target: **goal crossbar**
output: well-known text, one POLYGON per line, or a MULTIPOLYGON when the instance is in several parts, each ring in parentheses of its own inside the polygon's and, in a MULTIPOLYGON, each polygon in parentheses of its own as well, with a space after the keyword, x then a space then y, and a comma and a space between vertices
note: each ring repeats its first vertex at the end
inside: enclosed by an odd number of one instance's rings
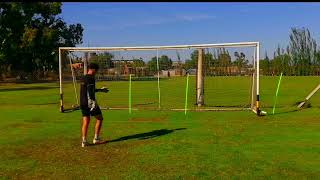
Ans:
POLYGON ((122 51, 120 50, 127 51, 137 51, 142 50, 140 51, 147 50, 157 50, 161 49, 166 50, 171 50, 184 49, 197 48, 201 49, 202 48, 213 48, 242 47, 255 47, 259 46, 259 42, 239 42, 237 43, 227 43, 207 44, 203 44, 185 45, 181 45, 161 46, 145 46, 125 47, 60 47, 59 50, 64 50, 82 52, 87 52, 108 51, 122 51))

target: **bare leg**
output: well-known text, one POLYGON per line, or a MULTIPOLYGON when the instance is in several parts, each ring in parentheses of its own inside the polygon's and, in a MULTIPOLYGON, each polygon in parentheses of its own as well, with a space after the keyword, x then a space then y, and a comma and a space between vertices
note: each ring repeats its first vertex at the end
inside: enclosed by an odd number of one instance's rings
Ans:
POLYGON ((83 117, 82 126, 82 138, 86 138, 87 136, 88 128, 90 121, 90 116, 85 116, 83 117))
POLYGON ((101 115, 99 115, 97 116, 96 117, 95 132, 95 138, 99 137, 100 132, 102 125, 103 116, 101 115))

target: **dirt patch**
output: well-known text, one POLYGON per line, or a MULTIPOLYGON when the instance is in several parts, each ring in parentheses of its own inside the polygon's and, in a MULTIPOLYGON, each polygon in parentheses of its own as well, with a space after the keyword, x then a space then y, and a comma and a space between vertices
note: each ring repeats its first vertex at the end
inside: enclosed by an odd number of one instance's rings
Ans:
POLYGON ((22 156, 27 156, 41 161, 42 162, 51 162, 49 161, 56 162, 53 160, 66 161, 70 161, 76 164, 81 165, 79 164, 87 165, 94 164, 97 166, 102 165, 113 159, 119 159, 120 156, 127 156, 129 147, 128 143, 115 144, 110 147, 108 143, 95 146, 90 146, 85 148, 81 148, 79 139, 75 139, 66 141, 70 142, 74 142, 70 145, 62 144, 62 142, 57 140, 55 141, 50 140, 50 142, 46 143, 36 144, 30 145, 23 149, 17 150, 16 153, 22 156), (100 146, 108 146, 107 149, 100 146), (103 164, 100 163, 103 161, 103 164))
POLYGON ((12 123, 14 124, 10 124, 3 129, 12 128, 25 129, 32 128, 36 128, 38 125, 34 123, 12 123))
POLYGON ((33 118, 29 120, 24 120, 25 122, 34 123, 39 123, 43 122, 43 120, 39 118, 33 118))
POLYGON ((134 153, 131 149, 151 143, 151 141, 127 141, 119 143, 109 143, 93 146, 89 146, 85 148, 81 148, 79 139, 56 139, 46 142, 29 144, 13 150, 18 157, 25 159, 31 159, 36 161, 37 165, 31 172, 25 173, 17 171, 16 177, 31 178, 29 177, 35 178, 62 177, 66 178, 81 177, 85 176, 94 177, 93 174, 97 174, 99 177, 108 175, 107 176, 112 179, 116 179, 121 178, 127 174, 125 172, 137 166, 137 160, 142 158, 143 154, 134 153))

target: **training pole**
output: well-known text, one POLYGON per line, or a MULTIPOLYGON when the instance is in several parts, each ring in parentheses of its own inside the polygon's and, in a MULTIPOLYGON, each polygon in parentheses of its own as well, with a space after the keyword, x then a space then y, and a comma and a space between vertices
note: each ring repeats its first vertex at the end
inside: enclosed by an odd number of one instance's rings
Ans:
POLYGON ((274 103, 273 110, 273 115, 275 112, 276 103, 277 99, 280 86, 283 73, 281 71, 280 77, 278 83, 277 90, 276 91, 274 103))
POLYGON ((132 99, 131 92, 131 73, 129 76, 129 114, 131 114, 132 110, 132 102, 131 97, 132 99))
POLYGON ((187 114, 187 110, 188 98, 188 91, 189 87, 188 89, 189 83, 189 74, 187 74, 186 90, 185 101, 185 116, 187 114))
POLYGON ((309 102, 309 100, 320 88, 320 84, 305 98, 305 100, 298 105, 298 108, 301 108, 308 100, 309 102))
POLYGON ((158 49, 157 51, 157 69, 158 73, 157 74, 158 78, 157 76, 158 80, 158 109, 162 108, 161 107, 161 100, 160 85, 160 77, 159 62, 159 58, 158 49))

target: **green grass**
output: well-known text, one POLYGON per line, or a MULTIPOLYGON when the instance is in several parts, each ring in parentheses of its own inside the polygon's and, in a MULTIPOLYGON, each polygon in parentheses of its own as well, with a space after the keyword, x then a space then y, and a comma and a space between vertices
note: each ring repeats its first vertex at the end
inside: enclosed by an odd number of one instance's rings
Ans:
MULTIPOLYGON (((0 127, 0 179, 69 179, 73 178, 106 179, 318 179, 320 175, 320 120, 320 91, 311 99, 311 108, 296 111, 296 102, 302 100, 320 81, 319 77, 284 77, 280 89, 278 100, 278 106, 275 116, 271 114, 278 77, 261 77, 261 101, 262 109, 268 112, 268 116, 258 117, 253 113, 244 111, 236 112, 197 112, 189 111, 186 116, 181 112, 145 110, 134 111, 130 116, 126 110, 103 111, 105 119, 103 126, 102 136, 114 142, 85 148, 80 148, 80 133, 81 113, 77 111, 66 113, 59 113, 59 87, 57 83, 41 84, 14 84, 0 85, 0 109, 2 116, 0 127)), ((248 103, 250 79, 243 77, 206 78, 205 101, 207 105, 241 105, 248 103)), ((184 108, 185 78, 174 78, 161 81, 162 107, 167 108, 184 108)), ((133 82, 133 107, 157 107, 157 85, 155 81, 133 82)), ((122 107, 128 104, 128 82, 99 82, 98 86, 107 85, 111 90, 109 94, 102 94, 98 96, 100 104, 122 107)), ((189 107, 193 106, 195 99, 194 78, 190 78, 190 86, 189 107)), ((91 140, 93 133, 93 120, 89 132, 91 140)), ((67 86, 66 92, 73 92, 72 88, 67 86)), ((64 98, 71 100, 71 93, 64 98)))
MULTIPOLYGON (((209 77, 205 78, 205 87, 204 94, 205 108, 220 107, 250 107, 251 99, 251 77, 245 77, 209 77)), ((296 103, 303 100, 320 82, 320 78, 315 76, 311 77, 290 77, 284 76, 280 88, 276 112, 278 112, 278 107, 282 108, 282 111, 294 110, 296 103)), ((163 79, 160 81, 161 103, 161 108, 165 110, 172 109, 184 109, 185 105, 185 95, 186 77, 163 79)), ((157 81, 132 81, 132 107, 140 109, 158 109, 158 96, 157 81)), ((106 94, 101 92, 97 94, 99 104, 104 107, 117 107, 128 108, 129 96, 129 81, 110 82, 97 82, 97 87, 106 86, 110 88, 110 92, 106 94)), ((278 77, 260 77, 260 93, 261 107, 267 110, 271 113, 274 102, 274 98, 278 81, 278 77)), ((76 101, 73 84, 64 84, 64 103, 66 108, 70 108, 76 101)), ((195 109, 196 96, 195 77, 191 75, 190 80, 188 103, 188 109, 195 109)), ((318 93, 310 100, 314 105, 320 107, 320 93, 318 93)))

